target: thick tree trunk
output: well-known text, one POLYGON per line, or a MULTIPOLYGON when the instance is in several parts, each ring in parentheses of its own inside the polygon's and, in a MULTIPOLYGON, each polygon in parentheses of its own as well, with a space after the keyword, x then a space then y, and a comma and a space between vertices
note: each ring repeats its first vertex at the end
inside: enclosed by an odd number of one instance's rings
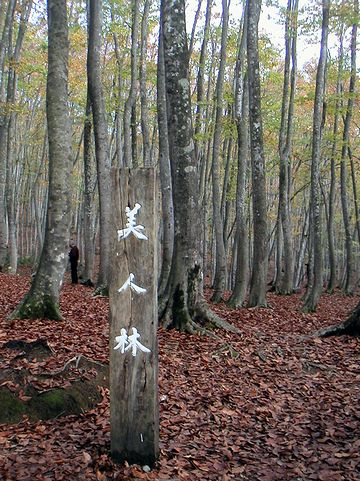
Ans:
POLYGON ((163 325, 181 330, 191 330, 191 324, 201 296, 202 274, 201 260, 199 254, 198 223, 195 218, 199 218, 198 193, 198 179, 192 134, 191 113, 188 73, 188 53, 185 24, 185 6, 183 0, 162 0, 162 28, 164 44, 165 77, 168 102, 168 126, 171 166, 175 224, 173 260, 165 299, 160 299, 160 314, 163 325))
MULTIPOLYGON (((175 229, 174 236, 174 250, 171 271, 165 296, 159 300, 160 319, 164 326, 192 332, 199 327, 193 322, 200 321, 205 322, 211 320, 221 321, 209 311, 203 297, 203 278, 202 259, 200 255, 200 225, 198 221, 200 217, 198 172, 192 135, 192 130, 190 96, 188 73, 188 64, 189 60, 187 44, 185 21, 185 5, 183 0, 163 0, 161 4, 161 16, 164 45, 165 75, 168 104, 168 126, 173 189, 175 229)), ((221 323, 230 329, 237 330, 225 322, 221 323)))
POLYGON ((310 257, 313 261, 310 265, 312 272, 313 283, 309 283, 303 310, 311 312, 315 311, 322 291, 323 283, 322 239, 321 193, 320 190, 320 163, 321 151, 322 129, 323 106, 325 91, 325 79, 327 60, 327 47, 329 16, 329 0, 324 0, 323 5, 322 37, 319 61, 317 70, 313 120, 312 160, 311 167, 311 188, 310 211, 311 247, 312 251, 310 257))
POLYGON ((260 75, 258 43, 258 24, 261 6, 261 2, 254 0, 248 0, 248 19, 247 42, 249 85, 250 136, 252 172, 253 206, 253 256, 252 271, 249 300, 249 307, 255 307, 266 306, 267 261, 268 263, 266 196, 265 165, 263 146, 262 117, 261 108, 260 75))
POLYGON ((59 309, 59 294, 65 269, 67 258, 66 254, 68 242, 70 214, 70 204, 68 180, 71 168, 71 138, 68 103, 68 30, 65 0, 48 0, 48 66, 47 89, 47 116, 49 151, 49 187, 45 237, 39 265, 30 289, 18 307, 12 314, 11 318, 39 318, 62 319, 59 309))
POLYGON ((110 166, 107 125, 105 104, 101 79, 101 24, 102 0, 90 0, 89 33, 88 56, 87 65, 89 89, 92 107, 95 141, 95 147, 98 181, 100 213, 100 264, 97 285, 98 292, 106 292, 108 284, 109 258, 109 226, 110 204, 110 166))

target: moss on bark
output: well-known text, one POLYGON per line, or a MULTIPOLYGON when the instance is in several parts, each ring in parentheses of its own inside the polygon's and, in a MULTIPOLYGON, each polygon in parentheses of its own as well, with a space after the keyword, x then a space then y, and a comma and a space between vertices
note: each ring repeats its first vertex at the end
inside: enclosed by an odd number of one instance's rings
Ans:
POLYGON ((41 296, 34 296, 30 291, 24 298, 20 304, 15 310, 9 317, 11 319, 41 319, 62 320, 64 319, 60 311, 58 303, 54 301, 53 297, 48 294, 45 294, 41 296))

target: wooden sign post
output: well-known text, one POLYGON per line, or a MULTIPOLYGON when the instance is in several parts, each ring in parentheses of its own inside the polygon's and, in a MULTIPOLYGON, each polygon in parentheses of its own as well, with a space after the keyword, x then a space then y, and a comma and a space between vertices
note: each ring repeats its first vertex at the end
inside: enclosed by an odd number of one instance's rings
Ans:
POLYGON ((112 188, 110 258, 111 269, 110 276, 110 389, 111 441, 111 455, 118 463, 126 460, 130 463, 153 466, 158 456, 159 421, 158 408, 157 294, 157 241, 158 219, 156 177, 155 170, 151 168, 129 169, 112 169, 112 188))

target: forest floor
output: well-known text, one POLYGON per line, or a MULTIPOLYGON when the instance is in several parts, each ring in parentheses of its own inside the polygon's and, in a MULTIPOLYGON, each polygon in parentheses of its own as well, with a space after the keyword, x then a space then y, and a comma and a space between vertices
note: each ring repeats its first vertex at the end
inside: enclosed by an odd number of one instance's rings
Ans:
MULTIPOLYGON (((94 409, 79 415, 64 416, 45 421, 31 421, 25 416, 18 424, 0 424, 0 479, 8 481, 60 481, 157 480, 180 481, 184 480, 309 481, 360 481, 359 407, 360 395, 359 339, 344 337, 319 338, 307 336, 318 329, 343 321, 359 301, 359 297, 348 298, 337 293, 323 296, 317 314, 303 314, 300 295, 282 297, 268 294, 269 308, 231 310, 224 304, 213 306, 215 311, 242 330, 242 336, 218 331, 219 340, 159 329, 160 362, 160 458, 156 469, 145 473, 141 466, 114 465, 108 455, 110 446, 109 393, 107 388, 100 388, 102 399, 94 409), (228 343, 238 352, 238 357, 231 358, 228 343)), ((7 322, 6 317, 14 308, 30 285, 30 277, 0 274, 0 369, 27 369, 32 386, 45 391, 62 382, 58 379, 37 382, 38 373, 60 371, 69 359, 80 354, 102 363, 108 363, 108 301, 104 298, 93 298, 91 289, 80 285, 72 286, 67 279, 62 292, 61 307, 66 319, 63 323, 44 320, 7 322), (34 341, 40 338, 46 340, 52 350, 52 355, 42 360, 20 356, 18 351, 3 347, 8 340, 34 341)), ((8 381, 0 382, 0 386, 15 390, 17 386, 8 381)), ((72 378, 81 377, 82 373, 73 367, 71 373, 72 378)))

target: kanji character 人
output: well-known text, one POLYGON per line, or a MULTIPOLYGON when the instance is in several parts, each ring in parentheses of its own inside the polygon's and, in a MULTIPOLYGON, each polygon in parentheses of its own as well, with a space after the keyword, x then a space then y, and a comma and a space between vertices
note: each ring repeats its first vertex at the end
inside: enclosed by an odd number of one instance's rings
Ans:
POLYGON ((147 290, 146 289, 136 285, 133 281, 134 281, 135 277, 133 273, 130 273, 129 277, 128 278, 125 282, 118 290, 118 292, 122 292, 129 288, 138 294, 143 294, 147 292, 147 290))

